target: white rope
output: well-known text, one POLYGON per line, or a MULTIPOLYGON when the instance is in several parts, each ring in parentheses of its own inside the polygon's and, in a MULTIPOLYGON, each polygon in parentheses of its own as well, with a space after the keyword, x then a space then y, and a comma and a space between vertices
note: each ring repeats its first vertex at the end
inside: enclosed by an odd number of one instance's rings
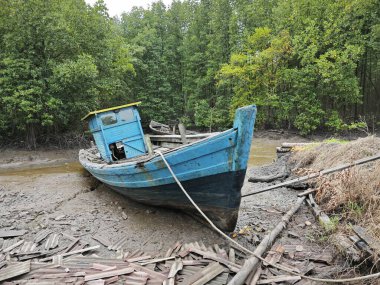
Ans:
MULTIPOLYGON (((180 188, 189 200, 197 210, 205 219, 209 223, 212 228, 229 241, 234 244, 243 251, 248 253, 254 256, 264 262, 264 258, 256 254, 250 250, 241 245, 236 241, 231 238, 217 227, 214 224, 204 213, 198 206, 186 191, 168 163, 163 154, 159 151, 154 151, 159 154, 170 172, 172 176, 180 188)), ((266 261, 269 265, 275 268, 282 270, 293 275, 299 276, 302 278, 320 282, 335 283, 341 283, 358 281, 371 279, 373 278, 380 277, 380 272, 374 274, 352 278, 344 279, 325 279, 310 277, 311 276, 300 275, 290 270, 279 265, 273 264, 266 261)))

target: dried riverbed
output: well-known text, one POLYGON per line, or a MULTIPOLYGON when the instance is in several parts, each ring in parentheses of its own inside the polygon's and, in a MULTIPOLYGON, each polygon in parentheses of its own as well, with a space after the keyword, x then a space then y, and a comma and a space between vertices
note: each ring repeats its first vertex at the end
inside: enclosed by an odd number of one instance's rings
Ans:
MULTIPOLYGON (((145 252, 154 251, 163 253, 177 241, 189 242, 202 241, 206 246, 215 244, 226 245, 226 241, 208 227, 200 223, 180 211, 146 206, 127 199, 98 182, 84 171, 76 161, 77 151, 20 152, 16 151, 7 151, 2 153, 0 164, 0 229, 24 229, 28 231, 22 238, 32 240, 36 233, 42 229, 47 228, 55 232, 77 237, 90 245, 100 244, 91 237, 102 237, 114 243, 125 236, 127 250, 133 251, 142 248, 145 252)), ((234 235, 236 239, 251 249, 280 221, 281 217, 297 200, 297 191, 283 188, 250 197, 242 201, 237 229, 234 235)), ((287 229, 276 243, 288 246, 288 250, 296 252, 295 247, 298 246, 297 251, 306 254, 326 254, 319 259, 325 259, 313 267, 317 275, 328 276, 337 269, 333 262, 332 249, 319 241, 320 230, 316 225, 312 213, 305 205, 295 216, 287 229)), ((257 157, 251 161, 247 176, 272 174, 281 169, 287 160, 283 159, 274 164, 265 166, 256 166, 272 162, 275 157, 275 146, 280 144, 280 141, 257 138, 253 145, 253 155, 257 157)), ((243 188, 243 194, 269 185, 265 183, 254 184, 246 182, 243 188)), ((99 256, 115 256, 102 245, 98 251, 99 256)), ((308 266, 308 259, 304 257, 303 266, 308 266)))

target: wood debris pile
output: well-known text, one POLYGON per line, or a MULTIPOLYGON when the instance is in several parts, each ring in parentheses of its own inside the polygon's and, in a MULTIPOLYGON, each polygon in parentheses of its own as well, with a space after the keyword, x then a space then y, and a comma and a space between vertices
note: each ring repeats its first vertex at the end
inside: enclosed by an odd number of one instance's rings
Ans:
POLYGON ((91 246, 80 239, 63 234, 56 234, 49 230, 42 230, 36 234, 33 241, 26 241, 17 237, 24 235, 26 231, 5 230, 0 232, 5 239, 1 239, 0 248, 0 283, 7 284, 145 284, 226 284, 230 273, 238 272, 244 259, 236 260, 234 248, 228 252, 217 245, 213 247, 207 247, 201 242, 186 244, 179 242, 169 249, 163 257, 156 253, 148 253, 138 250, 131 252, 125 252, 127 242, 124 238, 113 244, 101 237, 92 237, 102 245, 91 246), (109 258, 100 257, 93 252, 103 246, 115 252, 114 257, 109 258))
MULTIPOLYGON (((226 284, 242 267, 248 256, 236 249, 232 248, 226 250, 216 245, 207 247, 201 242, 185 244, 178 242, 167 250, 166 254, 161 256, 157 253, 149 253, 139 249, 132 252, 126 252, 127 242, 125 238, 112 243, 102 237, 94 236, 93 240, 100 244, 92 246, 78 238, 63 234, 54 233, 50 230, 42 230, 35 235, 33 241, 26 241, 18 238, 26 233, 26 231, 14 230, 4 230, 0 232, 2 237, 0 245, 0 282, 10 285, 23 284, 148 284, 162 284, 166 285, 173 284, 226 284), (94 253, 102 246, 106 247, 113 256, 109 257, 101 257, 94 253)), ((275 245, 266 255, 266 263, 248 279, 253 284, 265 284, 287 282, 292 284, 301 278, 265 266, 269 264, 280 264, 298 274, 305 274, 326 271, 333 257, 328 254, 317 254, 295 245, 275 245)))

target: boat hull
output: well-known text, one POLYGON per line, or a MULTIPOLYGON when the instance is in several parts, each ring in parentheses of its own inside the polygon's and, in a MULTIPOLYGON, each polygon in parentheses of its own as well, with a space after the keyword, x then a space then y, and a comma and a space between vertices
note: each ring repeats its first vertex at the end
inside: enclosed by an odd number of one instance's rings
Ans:
MULTIPOLYGON (((241 198, 241 188, 244 182, 245 170, 233 172, 227 172, 184 181, 181 183, 195 202, 202 210, 218 227, 227 231, 233 231, 236 225, 241 198)), ((193 213, 197 212, 186 196, 179 187, 177 183, 172 183, 153 187, 133 188, 127 188, 107 185, 121 194, 133 200, 149 205, 178 209, 193 213)))
MULTIPOLYGON (((195 202, 220 229, 226 231, 232 231, 236 224, 241 196, 241 188, 244 181, 253 133, 256 110, 256 106, 248 106, 237 110, 235 117, 233 128, 220 133, 214 134, 200 140, 163 153, 165 159, 178 179, 195 202)), ((96 178, 125 196, 142 203, 179 209, 187 211, 196 211, 178 185, 160 155, 144 156, 140 159, 108 164, 103 162, 90 159, 89 151, 81 150, 79 154, 79 159, 82 165, 96 178)))

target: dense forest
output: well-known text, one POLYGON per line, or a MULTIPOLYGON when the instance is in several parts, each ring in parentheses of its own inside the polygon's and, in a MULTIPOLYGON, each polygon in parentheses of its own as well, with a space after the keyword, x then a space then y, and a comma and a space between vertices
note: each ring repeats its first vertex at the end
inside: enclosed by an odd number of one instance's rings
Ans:
POLYGON ((18 139, 33 147, 49 138, 70 134, 83 133, 83 124, 80 120, 88 111, 142 100, 141 111, 145 123, 150 119, 165 122, 179 120, 187 125, 214 130, 229 127, 235 108, 252 103, 258 106, 257 128, 294 128, 302 134, 308 134, 319 130, 344 131, 355 128, 368 128, 372 130, 380 127, 380 0, 192 0, 174 1, 169 8, 161 2, 153 3, 149 9, 137 8, 116 18, 110 17, 104 2, 99 0, 94 6, 87 5, 84 0, 0 0, 0 140, 18 139))

